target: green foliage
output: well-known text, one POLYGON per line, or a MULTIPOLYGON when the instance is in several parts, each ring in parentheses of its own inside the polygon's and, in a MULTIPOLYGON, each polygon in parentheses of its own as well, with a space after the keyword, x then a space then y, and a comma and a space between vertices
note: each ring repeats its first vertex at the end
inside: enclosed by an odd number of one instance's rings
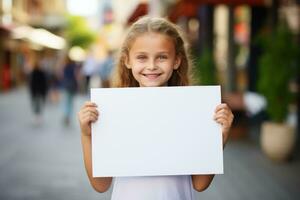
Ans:
POLYGON ((216 72, 214 60, 212 51, 208 49, 204 49, 204 50, 201 56, 195 56, 195 66, 194 70, 195 80, 197 84, 206 85, 212 85, 217 84, 216 72))
POLYGON ((299 47, 293 40, 293 36, 289 30, 286 26, 280 25, 277 29, 273 34, 269 34, 261 37, 257 40, 262 44, 263 53, 259 60, 259 68, 258 91, 266 97, 267 103, 267 111, 272 121, 277 122, 282 122, 286 119, 288 112, 288 107, 291 102, 292 98, 291 92, 289 88, 290 81, 296 76, 299 66, 298 59, 299 51, 299 47))
POLYGON ((87 22, 86 21, 83 17, 77 16, 69 16, 67 17, 68 21, 66 31, 65 33, 70 47, 77 46, 79 46, 85 49, 86 48, 88 48, 96 39, 96 33, 91 30, 88 26, 87 22))

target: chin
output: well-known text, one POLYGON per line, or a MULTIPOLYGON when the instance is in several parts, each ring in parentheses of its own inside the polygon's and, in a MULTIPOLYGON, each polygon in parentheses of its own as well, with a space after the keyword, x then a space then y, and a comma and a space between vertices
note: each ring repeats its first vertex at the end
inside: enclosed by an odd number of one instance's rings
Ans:
POLYGON ((140 86, 143 87, 161 87, 158 85, 142 85, 144 86, 140 86))
POLYGON ((146 83, 144 84, 140 84, 142 88, 143 87, 158 87, 165 86, 163 84, 153 83, 146 83))

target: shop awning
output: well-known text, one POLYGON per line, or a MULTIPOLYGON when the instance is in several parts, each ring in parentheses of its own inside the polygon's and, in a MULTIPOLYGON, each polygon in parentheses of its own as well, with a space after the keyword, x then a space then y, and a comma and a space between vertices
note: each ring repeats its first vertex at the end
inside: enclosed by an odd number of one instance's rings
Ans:
POLYGON ((19 26, 21 27, 17 27, 12 30, 12 35, 13 39, 21 39, 26 40, 36 45, 38 45, 49 48, 56 49, 63 49, 66 45, 65 39, 50 32, 44 29, 36 29, 29 26, 19 26))

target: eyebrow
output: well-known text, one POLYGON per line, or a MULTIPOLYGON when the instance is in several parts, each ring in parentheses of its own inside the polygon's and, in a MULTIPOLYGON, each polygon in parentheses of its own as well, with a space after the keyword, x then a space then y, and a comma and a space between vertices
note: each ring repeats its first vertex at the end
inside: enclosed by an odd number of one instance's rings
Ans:
MULTIPOLYGON (((168 54, 171 52, 167 51, 160 51, 162 52, 157 52, 157 54, 168 54)), ((137 54, 149 54, 147 52, 139 51, 141 52, 137 52, 133 53, 136 55, 137 54)))

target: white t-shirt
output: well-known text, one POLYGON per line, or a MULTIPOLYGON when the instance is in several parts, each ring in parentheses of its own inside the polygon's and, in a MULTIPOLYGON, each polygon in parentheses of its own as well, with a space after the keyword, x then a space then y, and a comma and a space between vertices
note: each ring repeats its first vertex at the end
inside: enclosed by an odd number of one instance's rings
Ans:
POLYGON ((112 195, 112 200, 194 200, 194 189, 193 191, 191 176, 189 175, 183 175, 181 176, 155 176, 133 177, 118 177, 114 178, 113 190, 112 195))

